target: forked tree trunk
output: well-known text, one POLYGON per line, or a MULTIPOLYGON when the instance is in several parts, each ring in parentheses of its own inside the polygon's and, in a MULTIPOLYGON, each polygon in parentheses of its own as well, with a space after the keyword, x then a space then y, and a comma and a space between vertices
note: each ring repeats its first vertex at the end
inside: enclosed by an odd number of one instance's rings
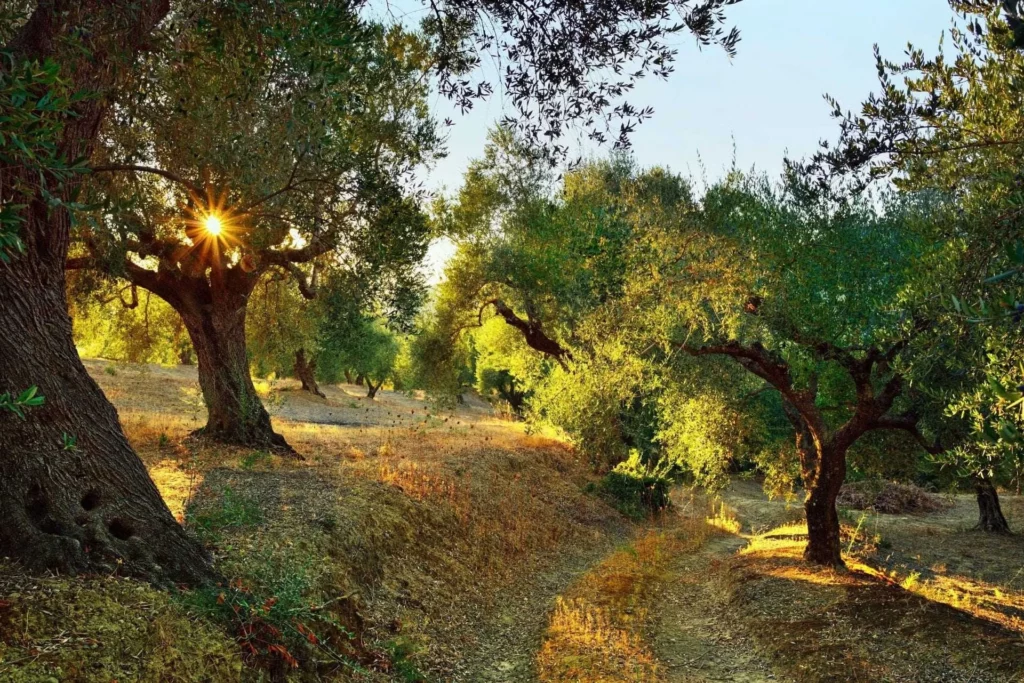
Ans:
POLYGON ((1002 512, 997 491, 991 480, 986 477, 980 477, 975 480, 975 488, 979 511, 979 519, 978 528, 984 531, 996 533, 1010 533, 1009 525, 1002 512))
POLYGON ((326 398, 325 394, 319 389, 315 375, 316 365, 316 361, 307 361, 304 349, 300 349, 296 353, 294 371, 297 377, 301 382, 303 390, 313 394, 322 398, 326 398))
MULTIPOLYGON (((37 194, 22 213, 21 233, 27 250, 0 271, 0 392, 17 392, 35 384, 46 403, 27 411, 24 420, 9 412, 0 413, 0 555, 16 558, 31 569, 70 572, 119 571, 159 582, 200 583, 215 576, 209 555, 177 524, 120 427, 117 414, 83 366, 74 347, 66 297, 64 267, 70 241, 70 218, 65 210, 52 208, 37 194)), ((63 74, 76 89, 88 89, 96 96, 81 102, 76 117, 68 121, 58 147, 65 158, 74 159, 88 154, 105 111, 106 95, 116 84, 117 63, 127 63, 167 10, 167 1, 95 2, 42 2, 10 48, 14 60, 55 58, 62 62, 63 74), (79 52, 65 44, 69 31, 76 31, 91 49, 79 52)), ((0 189, 14 187, 20 169, 0 167, 0 189)), ((49 191, 70 196, 73 182, 63 188, 51 187, 49 191)), ((22 181, 38 182, 31 174, 22 181)))
POLYGON ((368 378, 366 380, 366 385, 368 388, 367 397, 371 399, 375 399, 376 394, 383 384, 383 380, 374 386, 373 381, 368 378))
POLYGON ((223 443, 259 448, 271 448, 294 454, 293 450, 282 436, 274 432, 269 416, 252 382, 247 355, 245 332, 247 292, 234 286, 228 291, 222 290, 211 297, 208 285, 204 279, 191 280, 198 291, 183 297, 188 304, 179 307, 173 296, 169 302, 182 315, 198 359, 198 376, 208 412, 207 425, 198 431, 201 436, 223 443))

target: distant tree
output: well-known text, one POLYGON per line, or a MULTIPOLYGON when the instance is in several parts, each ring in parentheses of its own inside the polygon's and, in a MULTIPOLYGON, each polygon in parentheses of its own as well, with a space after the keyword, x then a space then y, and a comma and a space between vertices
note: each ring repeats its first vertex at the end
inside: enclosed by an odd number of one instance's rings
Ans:
POLYGON ((524 343, 517 330, 507 325, 502 319, 496 317, 491 319, 473 334, 474 347, 478 353, 475 365, 477 390, 481 396, 503 401, 514 416, 523 417, 528 409, 527 403, 538 383, 542 381, 549 369, 544 358, 524 343))
POLYGON ((261 279, 272 273, 295 279, 303 296, 315 297, 317 272, 332 256, 378 264, 392 258, 413 262, 425 254, 427 230, 413 198, 402 189, 412 171, 433 154, 438 142, 425 103, 427 46, 413 36, 361 21, 351 10, 320 3, 272 2, 234 8, 209 4, 186 6, 173 13, 166 30, 175 49, 154 54, 139 72, 135 86, 148 96, 120 102, 110 120, 91 186, 102 206, 78 232, 83 256, 69 260, 69 267, 99 268, 159 295, 181 314, 198 356, 199 377, 209 415, 203 434, 228 443, 288 447, 275 432, 250 380, 245 328, 250 298, 261 279))
POLYGON ((338 356, 337 363, 354 375, 362 378, 367 390, 367 396, 373 399, 384 384, 393 378, 400 347, 396 334, 387 328, 384 322, 378 319, 360 315, 352 321, 335 342, 329 345, 331 353, 338 356))

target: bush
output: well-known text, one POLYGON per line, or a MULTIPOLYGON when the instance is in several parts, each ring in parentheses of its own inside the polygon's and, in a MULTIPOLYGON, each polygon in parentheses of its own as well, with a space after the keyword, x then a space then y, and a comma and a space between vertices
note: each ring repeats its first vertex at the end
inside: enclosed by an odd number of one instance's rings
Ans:
POLYGON ((620 463, 603 478, 599 487, 602 492, 611 498, 615 507, 626 516, 636 519, 640 519, 667 509, 670 505, 669 492, 673 484, 672 465, 665 460, 652 464, 644 463, 638 450, 632 450, 627 460, 620 463))

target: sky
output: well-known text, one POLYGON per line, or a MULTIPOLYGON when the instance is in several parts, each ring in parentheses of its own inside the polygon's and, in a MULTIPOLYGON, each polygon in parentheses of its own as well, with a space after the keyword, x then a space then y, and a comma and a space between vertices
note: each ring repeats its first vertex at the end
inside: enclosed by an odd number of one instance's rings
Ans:
MULTIPOLYGON (((664 166, 700 181, 718 179, 735 161, 739 168, 778 173, 786 156, 798 158, 814 153, 821 139, 836 139, 837 126, 822 95, 833 94, 846 109, 856 109, 868 94, 878 87, 872 48, 877 43, 886 57, 901 62, 908 41, 932 55, 954 17, 946 0, 744 0, 728 10, 729 23, 738 27, 742 35, 736 57, 730 59, 720 48, 700 48, 682 34, 676 43, 679 50, 675 72, 668 80, 652 79, 641 82, 629 99, 635 106, 651 105, 655 116, 640 126, 632 137, 633 153, 640 167, 664 166)), ((435 192, 456 191, 468 162, 482 153, 488 129, 504 110, 500 96, 479 104, 471 114, 462 115, 438 95, 432 102, 438 119, 453 118, 455 125, 448 129, 448 155, 422 176, 427 187, 435 192)), ((440 242, 432 247, 427 266, 431 279, 436 280, 453 247, 440 242)), ((601 155, 602 149, 586 149, 584 154, 601 155)))

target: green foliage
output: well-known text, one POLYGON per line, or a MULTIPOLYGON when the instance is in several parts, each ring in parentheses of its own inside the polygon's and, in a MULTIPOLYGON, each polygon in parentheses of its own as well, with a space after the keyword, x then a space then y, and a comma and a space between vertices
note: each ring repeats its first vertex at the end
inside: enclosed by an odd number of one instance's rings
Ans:
POLYGON ((550 363, 524 343, 519 333, 498 318, 491 318, 480 328, 474 331, 472 337, 476 354, 475 367, 476 379, 475 388, 481 396, 503 402, 515 416, 523 416, 527 408, 527 403, 536 387, 550 371, 550 363))
MULTIPOLYGON (((0 200, 0 265, 8 263, 15 256, 25 252, 20 232, 28 203, 39 191, 51 209, 64 205, 76 209, 79 204, 62 200, 59 186, 84 170, 84 159, 66 160, 58 148, 65 123, 76 104, 86 97, 86 93, 72 93, 58 63, 51 59, 41 62, 16 62, 12 53, 0 49, 0 60, 5 65, 0 71, 0 155, 0 166, 21 171, 8 173, 0 200)), ((0 12, 0 23, 11 21, 4 27, 20 23, 24 17, 14 8, 5 7, 0 12)))
POLYGON ((1024 382, 1017 351, 1022 341, 1021 314, 1024 310, 1024 236, 1019 219, 1024 203, 1020 188, 1021 115, 1024 110, 1024 54, 1021 50, 1021 17, 1018 2, 950 2, 959 16, 933 57, 918 47, 909 46, 906 59, 896 63, 876 54, 880 89, 869 97, 857 114, 847 113, 834 102, 841 133, 839 144, 818 154, 810 166, 823 180, 890 177, 903 191, 942 196, 949 209, 931 221, 931 238, 947 247, 938 269, 922 268, 921 277, 937 295, 929 313, 956 342, 941 349, 964 380, 957 386, 942 387, 948 416, 968 423, 971 434, 934 459, 938 465, 969 480, 982 475, 1004 483, 1020 466, 1020 441, 1015 434, 1020 419, 1012 413, 1013 389, 1024 382))
MULTIPOLYGON (((178 364, 184 361, 193 362, 194 354, 190 340, 181 318, 166 302, 147 291, 127 293, 131 288, 117 285, 108 281, 97 282, 72 273, 70 288, 70 309, 74 326, 73 333, 80 355, 89 358, 101 358, 132 363, 156 363, 168 365, 178 364)), ((113 365, 108 365, 104 372, 113 376, 117 372, 113 365)))
POLYGON ((388 653, 391 664, 392 672, 402 681, 406 683, 421 683, 427 679, 419 670, 414 661, 422 648, 408 637, 401 636, 385 642, 384 646, 388 653))
POLYGON ((278 676, 302 666, 315 670, 315 662, 327 659, 332 669, 359 670, 358 663, 349 659, 346 646, 355 637, 335 615, 328 605, 318 602, 316 586, 318 577, 313 561, 290 556, 284 557, 273 554, 250 556, 246 579, 235 579, 224 585, 205 587, 180 593, 177 598, 188 610, 220 623, 234 635, 249 663, 268 670, 278 676))
POLYGON ((727 487, 730 468, 738 459, 751 430, 760 427, 735 405, 735 397, 726 394, 722 387, 713 387, 700 393, 686 391, 678 386, 672 386, 661 399, 659 442, 663 443, 666 459, 680 465, 693 476, 695 482, 712 491, 727 487))
POLYGON ((250 527, 257 526, 263 523, 264 515, 259 503, 243 494, 239 494, 229 487, 225 487, 221 492, 218 503, 212 507, 205 507, 201 510, 197 511, 191 507, 186 511, 186 520, 202 536, 213 539, 217 538, 222 530, 241 527, 250 527))
POLYGON ((602 480, 599 486, 600 491, 608 495, 622 513, 635 519, 640 519, 663 511, 670 506, 669 492, 674 483, 672 475, 673 465, 665 460, 653 463, 645 463, 639 451, 633 450, 625 460, 614 467, 602 480))
POLYGON ((15 395, 10 392, 5 392, 0 395, 0 411, 9 411, 23 420, 26 419, 25 410, 32 408, 42 406, 46 398, 38 394, 38 387, 33 386, 15 395))

